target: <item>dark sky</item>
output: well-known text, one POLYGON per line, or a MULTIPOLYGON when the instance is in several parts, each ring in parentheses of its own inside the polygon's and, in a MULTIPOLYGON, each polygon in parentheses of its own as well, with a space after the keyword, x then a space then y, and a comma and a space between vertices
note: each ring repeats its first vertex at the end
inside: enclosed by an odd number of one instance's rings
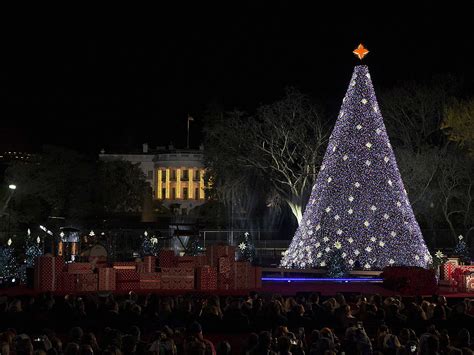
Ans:
MULTIPOLYGON (((379 1, 376 8, 361 0, 349 7, 339 0, 332 6, 309 8, 293 6, 296 2, 273 1, 251 6, 237 1, 235 6, 203 7, 190 8, 186 5, 173 9, 136 9, 90 15, 93 11, 77 12, 69 10, 59 17, 53 10, 47 14, 29 16, 2 14, 10 21, 3 28, 0 63, 0 148, 36 150, 41 144, 65 145, 86 152, 96 152, 103 147, 107 150, 126 149, 146 141, 154 145, 167 144, 171 141, 182 148, 185 144, 186 118, 189 112, 196 120, 192 125, 192 145, 199 145, 202 116, 209 102, 217 102, 226 109, 240 108, 251 112, 261 103, 268 103, 281 97, 286 86, 295 86, 313 97, 330 104, 340 102, 348 84, 353 66, 358 63, 351 52, 361 40, 371 52, 366 59, 377 90, 404 80, 426 81, 435 74, 450 72, 465 79, 467 95, 472 90, 474 78, 473 61, 473 22, 474 6, 472 1, 450 1, 436 7, 424 1, 400 2, 379 1)), ((337 115, 337 106, 331 114, 337 115)))

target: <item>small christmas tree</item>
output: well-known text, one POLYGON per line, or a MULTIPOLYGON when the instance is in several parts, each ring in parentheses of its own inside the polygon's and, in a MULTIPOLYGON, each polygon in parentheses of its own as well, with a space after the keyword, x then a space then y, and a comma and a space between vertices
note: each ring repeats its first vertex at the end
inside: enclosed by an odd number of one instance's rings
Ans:
POLYGON ((160 248, 159 242, 157 237, 155 235, 151 235, 146 231, 145 231, 142 237, 141 252, 142 256, 157 256, 159 252, 160 248))
POLYGON ((191 236, 186 248, 186 255, 189 256, 196 256, 202 254, 204 250, 200 243, 200 239, 196 236, 191 236))
POLYGON ((458 241, 453 251, 455 255, 459 257, 460 258, 462 262, 467 263, 470 261, 470 255, 469 250, 463 236, 459 235, 458 237, 458 241))
POLYGON ((18 276, 18 267, 16 259, 14 255, 14 251, 11 245, 13 240, 9 239, 6 246, 0 246, 0 278, 4 280, 12 280, 18 276))
POLYGON ((239 260, 252 262, 255 256, 255 249, 253 239, 249 232, 245 232, 239 237, 238 242, 238 258, 239 260))
POLYGON ((32 237, 30 229, 28 229, 27 233, 27 237, 25 240, 25 262, 27 267, 34 267, 34 265, 36 257, 41 256, 43 253, 41 246, 40 247, 41 240, 39 236, 36 238, 32 237))

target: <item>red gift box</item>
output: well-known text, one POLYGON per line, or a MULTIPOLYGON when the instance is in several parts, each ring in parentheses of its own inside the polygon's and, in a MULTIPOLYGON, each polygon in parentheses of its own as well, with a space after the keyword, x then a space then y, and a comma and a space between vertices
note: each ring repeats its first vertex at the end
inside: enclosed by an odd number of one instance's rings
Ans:
POLYGON ((75 263, 71 263, 67 264, 67 272, 73 274, 85 274, 92 273, 93 269, 93 265, 91 263, 79 262, 73 262, 75 263))
POLYGON ((112 291, 116 289, 116 270, 112 268, 100 268, 98 274, 98 290, 101 291, 112 291))
POLYGON ((65 261, 64 256, 55 256, 55 269, 57 273, 63 272, 65 269, 65 261))
POLYGON ((173 250, 161 250, 159 253, 159 265, 161 268, 165 267, 169 268, 170 267, 175 267, 176 265, 176 258, 175 254, 173 250))
POLYGON ((235 252, 236 248, 234 246, 224 245, 212 245, 206 249, 206 253, 208 261, 210 266, 218 266, 219 258, 222 257, 229 257, 233 262, 235 259, 235 252))
POLYGON ((217 281, 217 285, 219 290, 228 290, 232 289, 233 285, 233 283, 232 279, 229 275, 225 274, 218 273, 217 281))
POLYGON ((138 281, 117 281, 116 284, 116 290, 119 291, 136 291, 140 290, 140 282, 138 281))
POLYGON ((57 290, 63 292, 75 292, 77 287, 77 274, 72 274, 64 272, 59 275, 58 279, 57 290))
POLYGON ((34 285, 36 290, 43 291, 55 291, 57 284, 57 278, 59 273, 56 269, 56 262, 55 257, 49 256, 40 256, 36 258, 34 273, 34 285))
POLYGON ((446 263, 442 265, 443 269, 442 275, 444 280, 450 280, 453 272, 456 267, 459 266, 459 258, 448 258, 447 262, 446 263))
POLYGON ((189 290, 194 289, 194 268, 162 268, 161 277, 161 289, 182 290, 189 290))
POLYGON ((98 289, 98 275, 96 274, 78 274, 77 277, 77 291, 86 292, 90 292, 97 291, 98 289))
POLYGON ((116 272, 116 280, 117 282, 126 281, 133 281, 138 282, 140 278, 140 274, 138 270, 136 269, 118 269, 114 268, 116 272))
POLYGON ((255 287, 252 282, 255 277, 252 278, 252 274, 254 271, 250 263, 248 262, 235 262, 233 265, 233 289, 247 289, 255 287))
POLYGON ((466 266, 457 266, 451 275, 454 282, 455 283, 453 283, 458 292, 467 292, 469 287, 471 278, 474 273, 474 265, 469 265, 471 266, 464 265, 466 266))
POLYGON ((207 256, 205 255, 198 255, 196 256, 187 256, 177 257, 176 259, 176 263, 178 267, 199 267, 207 265, 209 265, 207 256))
POLYGON ((249 279, 249 284, 250 288, 262 288, 262 268, 259 266, 253 266, 250 268, 249 279))
POLYGON ((107 258, 108 257, 100 255, 102 256, 89 256, 88 260, 92 265, 92 269, 99 268, 107 267, 107 258))
POLYGON ((196 288, 199 290, 217 290, 217 268, 208 266, 203 266, 196 269, 196 288))
POLYGON ((468 275, 466 275, 465 282, 466 288, 466 292, 474 293, 474 272, 472 272, 468 275))
POLYGON ((119 271, 120 270, 137 270, 137 263, 135 262, 114 262, 112 265, 113 268, 119 271))
POLYGON ((142 267, 141 268, 141 272, 148 273, 154 273, 156 269, 156 257, 154 256, 145 256, 143 259, 142 267))
POLYGON ((258 267, 253 267, 254 271, 252 274, 254 277, 255 278, 253 284, 254 286, 252 287, 257 288, 262 288, 262 268, 257 266, 258 267))
POLYGON ((150 273, 144 273, 140 274, 140 288, 145 290, 152 289, 160 289, 161 287, 161 274, 159 273, 154 272, 150 273))

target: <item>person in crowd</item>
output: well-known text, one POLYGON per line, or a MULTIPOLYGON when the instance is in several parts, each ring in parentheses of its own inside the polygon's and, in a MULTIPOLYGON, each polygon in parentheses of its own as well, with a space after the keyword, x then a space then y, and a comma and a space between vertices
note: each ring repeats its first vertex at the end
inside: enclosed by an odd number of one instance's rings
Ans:
POLYGON ((62 297, 47 293, 34 296, 0 296, 0 351, 2 355, 28 354, 43 355, 74 355, 131 354, 135 355, 218 354, 289 354, 295 355, 343 353, 348 354, 471 354, 474 347, 472 340, 474 304, 473 299, 447 299, 441 296, 425 297, 383 297, 379 295, 339 295, 323 298, 316 294, 287 297, 276 294, 251 294, 246 297, 228 297, 193 295, 178 296, 140 295, 132 292, 126 295, 67 295, 62 297), (212 340, 218 345, 215 349, 212 340))

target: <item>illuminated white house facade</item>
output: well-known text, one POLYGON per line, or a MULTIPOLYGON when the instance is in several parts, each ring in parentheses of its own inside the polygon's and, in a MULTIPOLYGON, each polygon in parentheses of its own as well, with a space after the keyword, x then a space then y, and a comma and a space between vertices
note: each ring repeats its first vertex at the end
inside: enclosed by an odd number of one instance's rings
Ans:
POLYGON ((129 161, 140 166, 153 191, 153 198, 162 201, 164 206, 169 207, 178 207, 183 213, 191 209, 202 204, 206 201, 205 194, 205 182, 204 177, 205 171, 203 161, 203 149, 196 150, 188 149, 176 149, 171 146, 167 148, 158 146, 156 150, 149 150, 147 144, 143 144, 142 152, 134 154, 109 154, 102 151, 99 157, 104 160, 112 160, 119 159, 129 161))

